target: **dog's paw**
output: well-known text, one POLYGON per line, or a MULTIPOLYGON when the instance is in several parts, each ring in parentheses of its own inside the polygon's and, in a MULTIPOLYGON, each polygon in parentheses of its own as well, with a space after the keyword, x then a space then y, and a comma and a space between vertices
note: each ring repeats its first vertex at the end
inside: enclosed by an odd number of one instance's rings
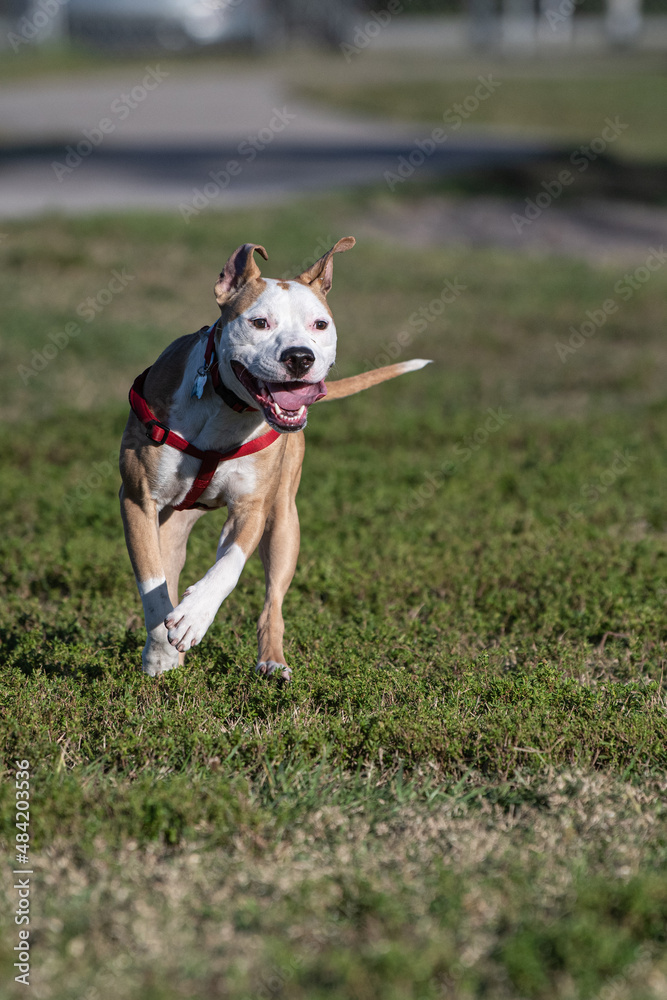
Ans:
POLYGON ((169 642, 181 652, 185 652, 200 642, 211 624, 217 611, 217 606, 206 600, 204 595, 198 595, 196 585, 186 591, 181 602, 167 617, 164 622, 167 629, 169 642))
POLYGON ((292 670, 283 663, 279 663, 273 660, 259 661, 254 672, 263 676, 276 676, 281 680, 287 682, 291 681, 292 670))
POLYGON ((164 643, 157 643, 149 638, 142 652, 142 671, 151 676, 156 676, 179 666, 179 658, 177 652, 172 648, 164 643))

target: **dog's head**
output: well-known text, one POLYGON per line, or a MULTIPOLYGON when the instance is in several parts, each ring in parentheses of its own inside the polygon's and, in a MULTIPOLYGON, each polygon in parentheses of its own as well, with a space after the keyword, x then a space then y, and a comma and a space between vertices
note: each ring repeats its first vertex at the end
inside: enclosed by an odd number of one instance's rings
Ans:
POLYGON ((306 425, 308 406, 326 394, 324 379, 335 360, 336 330, 326 297, 332 285, 333 255, 351 248, 356 243, 353 237, 347 237, 340 240, 313 265, 293 280, 288 281, 263 278, 254 257, 255 250, 266 260, 268 256, 263 246, 248 244, 239 247, 227 262, 215 286, 216 299, 221 309, 222 322, 217 344, 220 377, 227 386, 241 398, 260 408, 267 422, 279 432, 299 431, 306 425))

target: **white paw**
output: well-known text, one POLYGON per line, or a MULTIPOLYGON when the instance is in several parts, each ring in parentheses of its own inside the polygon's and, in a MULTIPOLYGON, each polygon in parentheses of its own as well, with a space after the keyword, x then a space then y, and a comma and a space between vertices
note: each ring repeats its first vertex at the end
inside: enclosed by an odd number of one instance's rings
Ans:
POLYGON ((163 642, 157 642, 149 636, 142 652, 142 671, 151 676, 156 676, 169 670, 173 669, 179 665, 179 660, 178 653, 170 646, 163 642))
POLYGON ((259 661, 255 669, 255 673, 265 676, 276 676, 281 680, 288 682, 291 680, 291 669, 284 664, 271 660, 266 661, 259 661))
POLYGON ((186 591, 181 602, 167 617, 164 622, 167 629, 169 642, 181 652, 185 652, 200 642, 214 619, 219 605, 206 598, 205 594, 198 592, 199 586, 195 584, 186 591))

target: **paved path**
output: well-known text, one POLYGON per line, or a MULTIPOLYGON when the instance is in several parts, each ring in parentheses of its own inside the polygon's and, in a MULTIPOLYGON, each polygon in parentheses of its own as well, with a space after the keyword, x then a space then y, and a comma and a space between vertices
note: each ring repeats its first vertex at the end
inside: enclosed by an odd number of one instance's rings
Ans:
POLYGON ((352 117, 284 98, 279 73, 242 71, 227 75, 178 67, 160 59, 148 62, 146 69, 126 68, 109 75, 50 81, 40 80, 17 86, 0 86, 0 218, 23 217, 50 211, 77 213, 145 208, 179 211, 184 217, 211 207, 219 208, 270 202, 296 193, 382 181, 385 171, 397 171, 442 172, 515 162, 549 154, 548 146, 481 137, 461 139, 451 132, 425 156, 415 143, 428 137, 431 126, 405 126, 352 117))

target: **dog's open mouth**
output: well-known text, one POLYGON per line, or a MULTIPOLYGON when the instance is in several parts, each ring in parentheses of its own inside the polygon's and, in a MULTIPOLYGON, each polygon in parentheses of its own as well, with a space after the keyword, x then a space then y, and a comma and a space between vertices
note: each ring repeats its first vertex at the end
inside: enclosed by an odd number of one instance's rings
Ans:
POLYGON ((326 387, 324 382, 312 383, 302 381, 268 382, 255 377, 242 365, 236 361, 232 361, 232 368, 236 377, 259 405, 268 423, 280 432, 301 430, 305 427, 307 420, 307 411, 309 406, 326 395, 326 387))

